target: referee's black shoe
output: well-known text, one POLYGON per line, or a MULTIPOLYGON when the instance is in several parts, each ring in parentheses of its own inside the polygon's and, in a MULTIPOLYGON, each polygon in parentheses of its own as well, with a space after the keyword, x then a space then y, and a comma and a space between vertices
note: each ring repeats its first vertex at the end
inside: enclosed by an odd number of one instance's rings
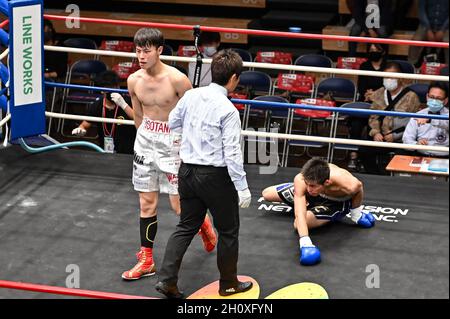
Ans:
POLYGON ((160 293, 166 296, 167 298, 172 299, 182 299, 184 298, 184 294, 178 290, 177 286, 170 286, 165 283, 161 282, 159 282, 155 285, 155 289, 160 293))
POLYGON ((251 281, 246 281, 248 282, 239 282, 235 287, 225 288, 220 288, 219 291, 219 295, 224 296, 229 296, 235 294, 244 292, 249 290, 252 288, 253 284, 251 281))

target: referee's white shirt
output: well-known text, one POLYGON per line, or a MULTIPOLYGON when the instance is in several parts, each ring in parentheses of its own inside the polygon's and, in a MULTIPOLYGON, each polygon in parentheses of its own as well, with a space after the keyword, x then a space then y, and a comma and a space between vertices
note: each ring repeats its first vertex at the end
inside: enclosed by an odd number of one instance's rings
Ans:
POLYGON ((169 115, 169 126, 171 130, 182 133, 182 139, 180 151, 180 156, 183 163, 219 167, 226 167, 237 191, 241 191, 248 188, 243 162, 240 142, 241 132, 241 124, 238 111, 228 98, 226 88, 212 82, 209 86, 188 90, 169 115))

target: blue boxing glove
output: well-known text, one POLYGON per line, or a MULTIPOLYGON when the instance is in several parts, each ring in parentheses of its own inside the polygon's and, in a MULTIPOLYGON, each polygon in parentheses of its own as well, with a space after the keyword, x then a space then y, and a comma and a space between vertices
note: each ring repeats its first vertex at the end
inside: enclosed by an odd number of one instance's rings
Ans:
POLYGON ((319 249, 315 246, 313 245, 309 236, 305 236, 300 238, 299 242, 300 246, 300 263, 303 265, 314 265, 320 262, 321 260, 321 255, 319 249))
POLYGON ((357 224, 363 228, 370 228, 374 226, 375 224, 375 217, 370 213, 362 212, 362 207, 364 206, 359 206, 361 207, 355 208, 350 210, 351 219, 357 224))

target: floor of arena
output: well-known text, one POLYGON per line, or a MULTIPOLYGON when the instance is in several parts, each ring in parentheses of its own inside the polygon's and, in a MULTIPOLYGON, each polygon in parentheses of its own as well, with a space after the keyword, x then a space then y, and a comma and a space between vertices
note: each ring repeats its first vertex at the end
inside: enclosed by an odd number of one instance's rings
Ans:
MULTIPOLYGON (((365 205, 374 206, 377 223, 374 229, 361 229, 348 223, 335 224, 311 232, 311 237, 322 253, 322 261, 318 266, 306 267, 299 264, 298 238, 292 229, 293 214, 286 206, 265 202, 260 197, 261 191, 267 186, 293 180, 299 168, 280 168, 275 175, 259 175, 259 166, 247 166, 246 170, 251 191, 254 196, 251 208, 241 210, 239 274, 253 276, 260 284, 262 298, 283 287, 300 282, 311 282, 323 285, 331 299, 350 298, 449 298, 449 186, 448 182, 400 177, 359 175, 365 186, 365 205), (374 274, 374 264, 379 268, 379 288, 370 288, 374 274)), ((139 249, 138 196, 131 186, 132 157, 127 155, 109 155, 77 150, 62 150, 32 155, 15 146, 0 150, 0 279, 65 287, 69 265, 78 265, 80 270, 80 288, 85 289, 144 296, 163 297, 153 289, 158 277, 149 277, 133 282, 122 281, 120 274, 135 265, 135 253, 139 249)), ((215 252, 208 254, 204 252, 201 240, 197 235, 185 256, 180 274, 179 287, 188 295, 218 278, 215 252)), ((176 215, 169 211, 168 196, 162 195, 160 199, 158 233, 154 252, 156 267, 161 264, 166 242, 177 221, 176 215)), ((0 298, 68 298, 53 295, 5 289, 0 289, 0 298)))

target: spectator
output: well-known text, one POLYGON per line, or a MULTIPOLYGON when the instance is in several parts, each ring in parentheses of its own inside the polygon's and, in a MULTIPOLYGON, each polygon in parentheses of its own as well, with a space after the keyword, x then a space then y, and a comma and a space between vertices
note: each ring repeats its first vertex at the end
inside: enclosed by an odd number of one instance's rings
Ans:
MULTIPOLYGON (((117 124, 97 123, 97 133, 99 137, 100 146, 109 152, 133 154, 133 148, 136 132, 134 125, 121 125, 117 124)), ((133 109, 129 106, 131 102, 129 97, 126 97, 126 101, 119 93, 108 93, 104 92, 102 97, 97 98, 96 102, 90 105, 87 115, 98 117, 120 119, 134 119, 134 114, 133 109)), ((106 71, 99 74, 94 80, 95 86, 111 88, 120 88, 120 80, 117 74, 113 71, 106 71)), ((92 124, 84 120, 79 126, 72 131, 72 135, 80 137, 85 136, 92 124)))
MULTIPOLYGON (((66 74, 68 61, 68 54, 65 52, 58 52, 45 50, 44 53, 44 76, 46 80, 50 79, 55 81, 57 78, 64 79, 66 74)), ((49 20, 44 20, 44 44, 50 46, 59 45, 57 39, 57 34, 51 21, 49 20)))
MULTIPOLYGON (((419 0, 419 26, 412 40, 424 40, 436 42, 449 42, 449 28, 448 30, 449 22, 449 5, 448 0, 419 0)), ((423 53, 423 51, 423 47, 414 46, 410 46, 409 53, 409 61, 419 67, 422 62, 421 58, 422 54, 426 56, 431 54, 433 52, 433 48, 427 47, 423 53)), ((448 64, 449 60, 449 54, 448 49, 445 49, 445 63, 448 64)), ((438 53, 434 58, 436 63, 438 60, 438 53)))
MULTIPOLYGON (((199 39, 199 44, 201 47, 201 51, 203 52, 204 58, 212 58, 216 54, 221 43, 220 33, 216 32, 202 32, 199 39)), ((207 86, 212 82, 211 73, 211 64, 202 64, 201 74, 200 79, 200 87, 207 86)), ((188 77, 193 84, 196 65, 196 62, 190 62, 189 64, 189 68, 188 77)))
POLYGON ((394 28, 392 29, 404 28, 406 21, 407 14, 409 13, 411 9, 413 4, 413 0, 393 0, 393 7, 395 19, 394 24, 394 28))
MULTIPOLYGON (((367 52, 368 61, 362 63, 359 70, 370 71, 380 71, 384 69, 386 65, 387 59, 387 51, 385 46, 378 44, 369 44, 367 52)), ((383 87, 383 78, 378 77, 366 76, 358 76, 358 86, 359 100, 366 102, 372 102, 373 95, 375 91, 383 87)))
MULTIPOLYGON (((407 126, 403 136, 403 143, 408 144, 444 146, 449 146, 449 120, 443 120, 417 119, 411 118, 407 126)), ((430 84, 427 96, 427 105, 428 107, 418 112, 418 114, 432 114, 448 116, 449 114, 449 109, 444 105, 448 105, 448 89, 447 85, 441 82, 434 82, 430 84)), ((411 153, 411 155, 442 157, 448 158, 449 152, 423 151, 419 150, 411 153)))
MULTIPOLYGON (((376 38, 377 37, 389 37, 392 33, 392 14, 391 1, 385 0, 356 0, 347 0, 347 4, 349 8, 353 18, 355 21, 350 32, 350 36, 367 36, 376 38), (379 17, 374 16, 376 12, 372 8, 373 5, 378 6, 379 12, 379 17)), ((353 42, 349 42, 349 56, 353 57, 356 56, 357 50, 357 43, 353 42)))
MULTIPOLYGON (((377 110, 414 113, 418 111, 420 106, 420 100, 416 93, 404 86, 403 80, 391 78, 384 78, 383 83, 383 87, 374 92, 372 99, 372 103, 371 110, 377 110)), ((392 142, 390 143, 402 142, 402 136, 409 119, 402 117, 371 115, 369 119, 369 136, 373 141, 380 142, 392 142)), ((390 149, 368 147, 370 148, 363 148, 362 152, 364 156, 362 159, 366 172, 378 174, 384 170, 382 163, 390 149)), ((383 72, 392 72, 401 73, 401 66, 395 62, 388 62, 383 72)))
MULTIPOLYGON (((386 65, 386 51, 385 47, 379 44, 368 44, 367 51, 368 60, 360 65, 360 70, 369 71, 380 71, 384 69, 386 65)), ((372 103, 374 92, 383 87, 383 78, 379 77, 365 76, 358 76, 358 83, 359 101, 372 103)), ((353 139, 363 139, 363 132, 367 129, 368 123, 368 117, 354 117, 350 116, 347 123, 349 128, 350 138, 353 139)), ((356 170, 359 166, 358 159, 358 152, 350 152, 350 159, 347 167, 352 170, 356 170)))

